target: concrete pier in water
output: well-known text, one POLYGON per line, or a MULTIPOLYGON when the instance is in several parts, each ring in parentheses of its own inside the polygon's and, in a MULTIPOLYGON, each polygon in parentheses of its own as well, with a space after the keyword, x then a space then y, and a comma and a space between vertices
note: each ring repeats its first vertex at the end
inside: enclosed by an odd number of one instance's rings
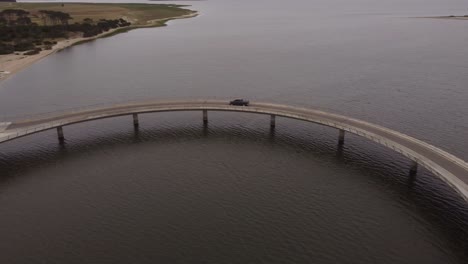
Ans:
POLYGON ((271 115, 270 118, 270 128, 275 128, 276 126, 276 115, 271 115))
POLYGON ((139 126, 139 119, 138 114, 133 114, 133 124, 135 128, 138 128, 139 126))
POLYGON ((207 110, 203 110, 203 122, 206 126, 208 123, 208 112, 207 110))
POLYGON ((345 136, 345 130, 341 129, 339 129, 339 136, 338 143, 339 145, 343 145, 344 144, 345 136))
POLYGON ((59 126, 58 128, 57 126, 57 130, 58 138, 60 142, 64 141, 65 138, 64 137, 63 127, 59 126))

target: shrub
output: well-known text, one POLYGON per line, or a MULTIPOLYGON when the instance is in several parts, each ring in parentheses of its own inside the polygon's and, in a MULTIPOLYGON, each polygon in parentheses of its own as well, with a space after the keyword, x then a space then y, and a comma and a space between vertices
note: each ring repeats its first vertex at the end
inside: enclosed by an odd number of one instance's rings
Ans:
POLYGON ((102 31, 100 28, 94 27, 96 28, 87 29, 87 30, 83 32, 83 37, 92 37, 97 35, 103 32, 102 31))
POLYGON ((5 44, 1 44, 0 42, 0 55, 2 55, 14 53, 14 49, 13 45, 5 44))
POLYGON ((25 51, 30 50, 35 48, 34 44, 32 42, 28 41, 20 41, 14 45, 14 49, 17 51, 25 51))
POLYGON ((40 48, 35 48, 35 49, 24 53, 24 55, 34 55, 38 54, 43 50, 40 48))

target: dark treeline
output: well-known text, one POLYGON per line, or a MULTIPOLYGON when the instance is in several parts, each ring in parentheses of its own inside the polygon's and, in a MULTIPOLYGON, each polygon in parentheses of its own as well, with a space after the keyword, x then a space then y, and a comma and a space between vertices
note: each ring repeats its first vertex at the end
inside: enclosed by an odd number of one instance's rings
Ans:
POLYGON ((32 22, 29 12, 18 9, 7 9, 0 12, 0 54, 8 54, 16 52, 28 51, 25 55, 32 54, 36 54, 43 49, 51 49, 55 43, 54 39, 64 38, 68 38, 71 33, 82 33, 83 37, 92 37, 112 29, 131 25, 131 23, 123 19, 108 20, 102 19, 96 22, 88 18, 81 23, 70 24, 69 21, 73 18, 68 14, 63 12, 42 10, 38 12, 38 16, 42 22, 42 25, 32 22))
POLYGON ((68 25, 69 20, 73 19, 72 18, 69 14, 63 12, 57 11, 52 11, 42 10, 38 12, 45 26, 49 24, 55 25, 59 24, 64 25, 68 25))

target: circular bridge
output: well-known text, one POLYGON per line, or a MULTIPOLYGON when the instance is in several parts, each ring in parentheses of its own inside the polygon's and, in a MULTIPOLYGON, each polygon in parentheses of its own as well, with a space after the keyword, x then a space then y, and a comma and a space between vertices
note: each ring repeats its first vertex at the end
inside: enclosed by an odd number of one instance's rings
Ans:
POLYGON ((413 161, 411 171, 415 174, 418 164, 426 168, 456 190, 464 199, 468 202, 468 163, 434 146, 396 131, 380 126, 356 119, 312 109, 268 103, 252 103, 248 106, 230 106, 227 101, 215 100, 181 100, 179 101, 150 101, 119 104, 103 107, 97 107, 55 114, 47 114, 26 119, 0 123, 0 144, 8 141, 50 129, 57 129, 59 140, 64 141, 63 126, 95 120, 127 115, 133 115, 133 125, 139 127, 138 114, 157 112, 184 111, 199 111, 203 113, 203 123, 208 124, 208 111, 222 111, 241 112, 271 115, 270 124, 271 128, 276 125, 276 116, 295 119, 319 124, 338 129, 338 144, 343 144, 346 131, 366 138, 383 145, 405 156, 413 161))

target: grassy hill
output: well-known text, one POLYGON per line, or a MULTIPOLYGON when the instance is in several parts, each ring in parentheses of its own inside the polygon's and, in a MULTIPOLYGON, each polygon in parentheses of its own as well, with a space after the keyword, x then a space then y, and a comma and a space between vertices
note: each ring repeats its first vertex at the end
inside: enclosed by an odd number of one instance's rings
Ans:
POLYGON ((153 20, 163 19, 168 18, 191 14, 191 10, 185 9, 178 5, 158 4, 104 4, 82 3, 66 3, 62 5, 61 3, 0 3, 0 11, 7 9, 22 9, 31 13, 31 16, 34 22, 40 24, 41 22, 39 15, 40 10, 58 11, 70 14, 73 19, 69 23, 81 23, 87 18, 93 19, 95 21, 102 19, 116 19, 123 18, 135 25, 145 25, 149 23, 153 20))

